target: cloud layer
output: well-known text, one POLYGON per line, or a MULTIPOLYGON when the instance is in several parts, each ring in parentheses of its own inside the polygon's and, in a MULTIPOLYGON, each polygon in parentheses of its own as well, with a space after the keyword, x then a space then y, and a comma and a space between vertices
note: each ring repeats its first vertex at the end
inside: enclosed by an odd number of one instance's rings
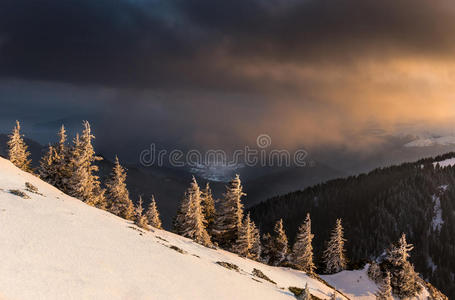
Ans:
POLYGON ((148 139, 161 134, 174 143, 229 146, 254 140, 256 134, 269 133, 279 145, 291 147, 302 145, 341 145, 362 149, 381 142, 383 136, 417 128, 446 129, 452 125, 455 112, 453 97, 455 90, 455 5, 449 0, 430 1, 422 0, 337 0, 287 0, 283 1, 247 0, 217 1, 204 0, 186 1, 182 0, 56 1, 37 1, 15 0, 0 3, 0 77, 4 80, 14 78, 26 82, 36 80, 74 85, 81 89, 109 89, 111 105, 100 113, 108 126, 117 126, 109 120, 120 117, 130 124, 130 131, 147 128, 148 139), (125 116, 125 106, 130 113, 125 116))

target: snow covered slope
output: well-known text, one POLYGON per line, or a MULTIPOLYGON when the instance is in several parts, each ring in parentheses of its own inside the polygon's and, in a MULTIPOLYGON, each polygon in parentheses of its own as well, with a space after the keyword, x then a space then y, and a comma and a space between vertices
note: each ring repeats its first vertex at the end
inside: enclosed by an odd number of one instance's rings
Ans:
POLYGON ((270 267, 221 250, 208 249, 189 240, 165 231, 144 232, 130 223, 107 212, 94 208, 66 195, 32 175, 19 170, 8 161, 0 158, 0 255, 2 263, 0 269, 0 299, 280 299, 294 299, 293 294, 286 289, 290 286, 304 287, 307 281, 311 287, 311 292, 321 298, 328 298, 332 290, 319 281, 307 277, 304 273, 281 268, 270 267), (273 284, 251 275, 254 268, 258 269, 278 284, 273 284), (218 265, 217 261, 233 263, 242 270, 237 272, 218 265), (36 186, 40 195, 25 191, 26 181, 36 186), (8 192, 15 189, 24 191, 31 199, 25 199, 8 192))
MULTIPOLYGON (((363 270, 347 271, 343 271, 333 275, 325 275, 321 276, 324 280, 337 289, 343 292, 343 294, 352 299, 365 300, 376 299, 375 295, 374 295, 377 290, 377 285, 371 280, 369 278, 367 274, 368 266, 367 264, 363 270)), ((424 288, 417 299, 430 299, 430 293, 424 288)))
MULTIPOLYGON (((285 268, 273 267, 239 257, 226 251, 209 249, 194 243, 187 239, 162 230, 143 231, 129 222, 104 211, 89 206, 76 199, 68 196, 34 176, 18 169, 5 159, 0 158, 0 299, 47 299, 218 299, 296 299, 287 287, 294 286, 303 288, 307 282, 311 293, 321 299, 327 299, 334 291, 322 282, 309 277, 305 273, 285 268), (253 275, 253 269, 258 269, 277 284, 272 283, 253 275), (239 267, 239 272, 226 268, 215 262, 228 262, 239 267), (26 181, 39 189, 38 194, 26 190, 26 181), (26 197, 16 196, 10 190, 25 191, 26 197)), ((326 277, 338 288, 349 292, 349 278, 340 273, 341 280, 336 277, 326 277)), ((370 284, 361 299, 374 299, 375 286, 370 284)), ((339 294, 338 299, 347 299, 339 294)), ((349 294, 356 298, 358 294, 349 294)))
POLYGON ((436 167, 438 164, 441 168, 450 167, 451 167, 455 165, 455 158, 448 158, 450 159, 445 159, 447 160, 433 162, 433 166, 436 167))

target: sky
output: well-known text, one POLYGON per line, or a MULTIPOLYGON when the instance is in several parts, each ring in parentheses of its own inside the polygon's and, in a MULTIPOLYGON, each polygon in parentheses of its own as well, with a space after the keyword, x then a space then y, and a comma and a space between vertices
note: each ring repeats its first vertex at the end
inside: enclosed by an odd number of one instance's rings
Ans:
POLYGON ((296 147, 345 149, 356 152, 369 152, 397 135, 452 134, 455 120, 455 4, 450 0, 236 0, 224 1, 202 0, 84 0, 72 1, 36 0, 8 0, 0 2, 0 132, 9 131, 15 119, 23 121, 25 130, 42 143, 51 138, 48 134, 63 122, 73 131, 79 130, 81 120, 88 119, 93 123, 100 149, 111 149, 130 157, 147 144, 160 143, 165 147, 230 149, 254 143, 258 134, 269 134, 276 146, 292 149, 296 147))

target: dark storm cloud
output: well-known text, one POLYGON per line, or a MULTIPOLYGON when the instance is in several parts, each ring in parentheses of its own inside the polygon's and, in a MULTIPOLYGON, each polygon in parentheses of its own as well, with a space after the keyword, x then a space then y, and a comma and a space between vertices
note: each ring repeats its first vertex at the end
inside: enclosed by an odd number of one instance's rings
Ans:
POLYGON ((121 82, 131 83, 137 80, 142 81, 146 78, 153 81, 155 66, 159 60, 150 58, 166 55, 172 55, 175 50, 183 47, 180 40, 175 39, 164 22, 148 15, 140 6, 126 1, 10 1, 2 2, 0 10, 0 26, 4 40, 0 53, 2 60, 2 74, 28 79, 55 80, 82 83, 90 83, 115 84, 121 82))
POLYGON ((0 3, 0 76, 65 82, 81 84, 95 84, 119 87, 164 88, 199 88, 227 89, 232 88, 251 88, 269 83, 269 78, 255 78, 245 75, 244 63, 261 65, 265 62, 304 64, 356 61, 371 55, 393 55, 400 52, 416 55, 440 56, 451 53, 454 49, 455 16, 453 6, 449 1, 403 0, 393 1, 355 0, 287 0, 283 1, 247 0, 213 1, 209 0, 117 1, 88 0, 70 1, 48 1, 8 0, 0 3))
POLYGON ((197 147, 235 148, 243 144, 253 144, 259 134, 267 133, 272 136, 274 146, 297 147, 301 145, 332 146, 363 150, 384 142, 384 136, 403 132, 403 124, 408 124, 405 131, 453 128, 455 83, 455 6, 452 0, 274 0, 82 0, 66 1, 44 0, 0 0, 0 91, 0 106, 5 107, 9 118, 49 121, 61 120, 75 115, 94 120, 103 133, 98 140, 102 149, 117 149, 123 144, 126 151, 139 151, 129 145, 145 145, 154 140, 163 144, 197 147))

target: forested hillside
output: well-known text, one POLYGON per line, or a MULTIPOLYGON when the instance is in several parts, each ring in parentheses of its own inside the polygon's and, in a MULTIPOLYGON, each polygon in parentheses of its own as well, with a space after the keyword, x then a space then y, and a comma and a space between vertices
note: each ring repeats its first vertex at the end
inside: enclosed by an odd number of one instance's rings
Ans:
POLYGON ((272 198, 250 209, 252 218, 263 232, 271 232, 276 221, 282 217, 290 242, 294 240, 298 226, 303 222, 307 213, 311 214, 313 225, 315 257, 320 271, 322 251, 337 218, 342 218, 345 231, 347 254, 351 268, 369 260, 381 256, 388 247, 403 233, 407 234, 408 240, 416 246, 411 254, 411 260, 422 277, 429 280, 451 298, 455 298, 454 272, 455 268, 455 169, 453 162, 454 152, 432 159, 426 159, 413 163, 407 163, 397 166, 377 169, 369 173, 331 181, 289 194, 272 198))

